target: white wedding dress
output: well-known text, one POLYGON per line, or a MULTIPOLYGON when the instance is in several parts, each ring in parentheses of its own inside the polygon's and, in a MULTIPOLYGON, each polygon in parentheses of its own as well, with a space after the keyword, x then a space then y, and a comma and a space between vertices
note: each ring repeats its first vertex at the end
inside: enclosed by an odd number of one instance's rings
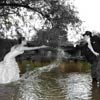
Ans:
POLYGON ((24 53, 25 50, 34 50, 43 48, 47 48, 47 46, 33 47, 27 47, 23 46, 27 43, 23 41, 20 45, 16 45, 11 48, 10 52, 7 53, 4 58, 3 61, 0 62, 0 84, 8 83, 16 81, 20 79, 20 73, 19 75, 20 72, 19 67, 16 61, 15 57, 19 55, 24 53))
POLYGON ((0 62, 0 84, 8 83, 19 80, 20 78, 20 73, 19 75, 20 72, 19 67, 16 61, 15 57, 25 52, 17 49, 19 48, 16 48, 16 46, 13 46, 10 51, 10 52, 7 53, 4 58, 3 61, 0 62))

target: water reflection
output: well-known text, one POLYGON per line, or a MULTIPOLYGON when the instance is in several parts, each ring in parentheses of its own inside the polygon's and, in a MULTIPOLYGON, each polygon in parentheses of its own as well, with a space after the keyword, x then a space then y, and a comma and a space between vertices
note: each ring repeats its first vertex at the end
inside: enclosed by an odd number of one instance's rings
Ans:
POLYGON ((92 91, 91 89, 92 93, 91 97, 92 99, 90 100, 100 100, 100 87, 97 87, 99 86, 95 83, 93 83, 92 86, 92 91))
POLYGON ((14 83, 13 83, 6 85, 0 85, 0 97, 4 97, 6 93, 7 99, 1 99, 3 100, 100 100, 100 89, 97 84, 92 84, 91 80, 91 76, 90 73, 81 73, 77 72, 73 73, 63 73, 59 71, 55 70, 53 70, 49 72, 46 71, 48 70, 42 71, 38 70, 34 70, 34 71, 27 73, 24 77, 26 78, 18 82, 14 83), (11 99, 9 97, 9 93, 12 96, 11 99), (17 85, 17 89, 15 85, 15 83, 17 85), (11 89, 12 87, 13 89, 13 90, 11 89), (10 92, 7 92, 8 91, 10 92), (17 92, 14 92, 15 91, 17 92))
POLYGON ((45 90, 41 92, 44 94, 41 96, 45 96, 43 98, 43 100, 89 100, 91 97, 91 79, 90 75, 86 73, 81 73, 83 74, 77 73, 63 74, 61 75, 60 73, 60 76, 56 74, 56 76, 53 72, 53 76, 52 74, 50 78, 50 74, 48 78, 47 76, 49 75, 45 75, 44 78, 42 75, 42 90, 45 90), (50 99, 47 99, 48 98, 50 99))
POLYGON ((52 71, 50 72, 46 72, 38 73, 36 77, 33 78, 34 75, 32 74, 30 75, 32 76, 25 80, 28 80, 22 83, 25 83, 23 84, 22 85, 19 92, 21 98, 17 100, 99 100, 97 99, 100 93, 97 86, 96 88, 91 82, 91 77, 90 73, 62 73, 58 71, 52 71), (27 98, 29 99, 26 99, 27 98))
POLYGON ((61 78, 62 81, 60 81, 60 86, 62 83, 62 88, 64 85, 63 91, 65 92, 66 96, 66 100, 90 100, 91 96, 91 85, 90 81, 91 83, 91 78, 89 74, 85 73, 79 74, 81 73, 71 73, 67 75, 69 76, 65 79, 63 80, 65 80, 64 83, 62 79, 61 78), (64 86, 65 83, 66 86, 64 86))

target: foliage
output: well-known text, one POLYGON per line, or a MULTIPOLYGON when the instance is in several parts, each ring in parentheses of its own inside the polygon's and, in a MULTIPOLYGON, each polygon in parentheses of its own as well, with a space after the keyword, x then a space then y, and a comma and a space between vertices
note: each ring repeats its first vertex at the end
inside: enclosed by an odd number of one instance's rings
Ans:
POLYGON ((75 9, 75 8, 72 4, 68 3, 66 7, 65 5, 65 1, 67 0, 1 0, 0 3, 0 18, 1 16, 0 23, 1 24, 0 27, 1 28, 0 33, 3 34, 4 32, 4 35, 0 35, 4 38, 4 37, 8 37, 8 35, 12 36, 12 38, 20 36, 28 37, 26 38, 29 39, 31 37, 41 29, 56 28, 63 30, 67 30, 67 25, 71 23, 73 25, 77 23, 81 22, 77 16, 77 12, 78 13, 75 9))
POLYGON ((37 32, 37 38, 33 41, 35 42, 36 40, 38 44, 42 45, 44 45, 42 44, 51 46, 55 47, 60 46, 60 44, 63 42, 67 42, 67 38, 66 31, 60 29, 55 27, 51 28, 53 29, 49 29, 45 31, 43 31, 41 30, 37 32), (63 38, 63 36, 64 36, 64 37, 63 38))

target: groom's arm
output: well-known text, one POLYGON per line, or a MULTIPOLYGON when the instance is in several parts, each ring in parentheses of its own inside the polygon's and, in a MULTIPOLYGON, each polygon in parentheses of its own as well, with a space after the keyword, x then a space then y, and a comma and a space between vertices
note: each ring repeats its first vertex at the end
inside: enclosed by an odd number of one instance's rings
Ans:
POLYGON ((90 41, 91 40, 87 41, 88 43, 88 47, 96 57, 97 55, 98 57, 99 53, 95 52, 90 41))

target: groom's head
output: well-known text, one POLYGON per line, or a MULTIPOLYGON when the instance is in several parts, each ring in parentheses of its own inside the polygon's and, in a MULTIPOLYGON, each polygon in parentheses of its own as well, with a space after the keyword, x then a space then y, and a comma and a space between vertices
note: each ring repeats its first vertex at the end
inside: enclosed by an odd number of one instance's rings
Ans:
POLYGON ((83 37, 88 36, 92 37, 92 32, 88 31, 86 31, 84 35, 83 33, 83 37))

